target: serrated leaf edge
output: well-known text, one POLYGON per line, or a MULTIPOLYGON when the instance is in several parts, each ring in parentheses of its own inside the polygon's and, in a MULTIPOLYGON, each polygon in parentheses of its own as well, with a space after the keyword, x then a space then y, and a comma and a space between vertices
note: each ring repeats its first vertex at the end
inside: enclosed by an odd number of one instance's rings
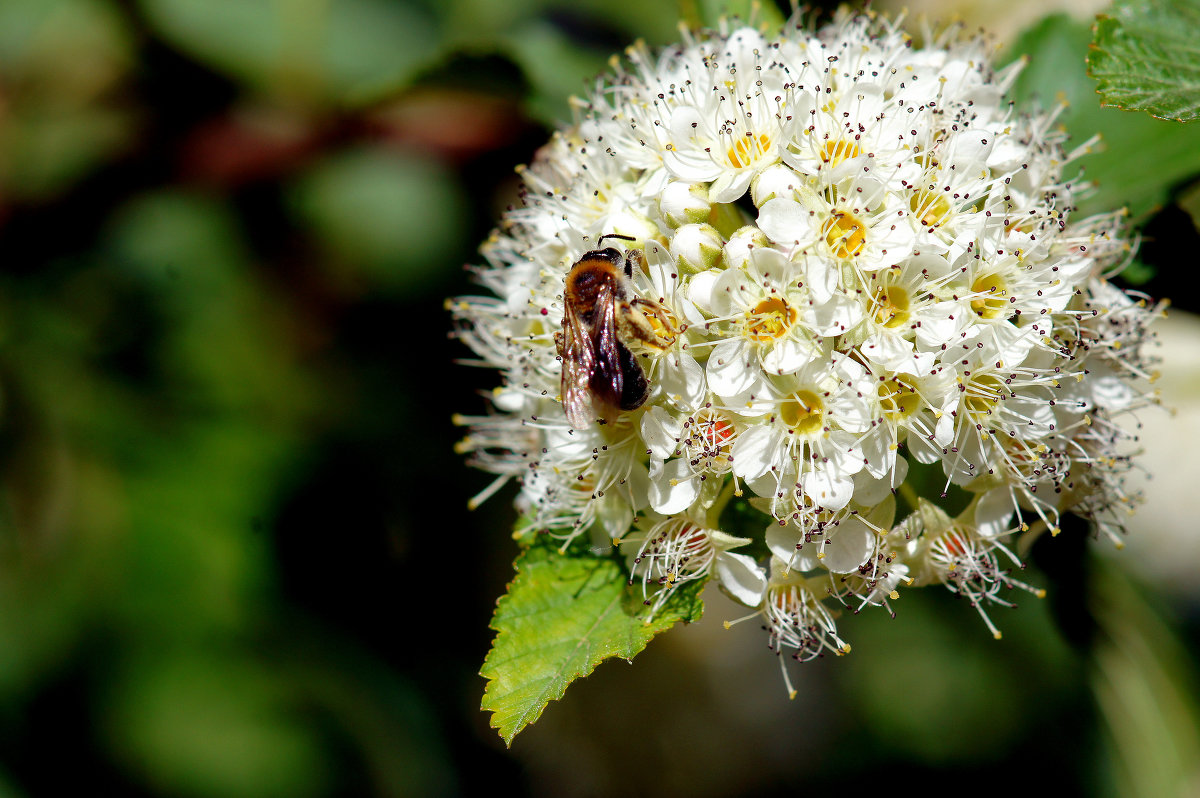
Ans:
POLYGON ((1118 101, 1110 100, 1106 92, 1112 90, 1112 84, 1105 75, 1096 73, 1093 68, 1092 53, 1099 53, 1115 58, 1110 52, 1096 42, 1096 38, 1100 35, 1100 28, 1105 23, 1110 23, 1114 25, 1123 25, 1122 21, 1116 17, 1106 14, 1098 14, 1092 27, 1093 39, 1088 46, 1088 55, 1085 59, 1088 76, 1097 81, 1095 92, 1099 97, 1101 107, 1112 108, 1129 112, 1141 112, 1159 120, 1186 123, 1200 119, 1200 112, 1194 117, 1185 119, 1181 116, 1172 117, 1157 113, 1149 108, 1135 105, 1131 106, 1125 105, 1118 101))
MULTIPOLYGON (((667 626, 652 632, 639 649, 629 655, 610 649, 606 651, 593 663, 588 664, 591 658, 584 658, 585 668, 572 674, 555 696, 549 686, 556 680, 550 678, 547 688, 537 695, 537 702, 531 702, 531 706, 540 707, 534 711, 522 714, 510 733, 505 735, 496 719, 496 711, 489 709, 486 705, 496 679, 489 676, 501 663, 494 662, 494 656, 500 641, 512 634, 511 630, 497 628, 496 621, 504 605, 510 598, 513 585, 522 574, 522 560, 534 546, 523 547, 514 562, 516 572, 512 580, 506 585, 504 594, 498 597, 488 628, 497 632, 478 674, 487 681, 481 703, 481 710, 490 712, 489 727, 497 731, 508 748, 519 733, 538 719, 551 702, 561 700, 570 684, 593 673, 598 665, 609 659, 620 658, 631 663, 634 656, 643 651, 656 636, 672 628, 680 621, 690 623, 702 617, 703 609, 702 603, 698 614, 693 611, 690 618, 680 617, 671 621, 667 626)), ((623 603, 623 596, 617 595, 602 611, 584 636, 580 637, 580 644, 623 603)), ((691 601, 698 602, 707 580, 697 590, 691 601)), ((654 618, 643 619, 645 626, 654 625, 654 618)), ((629 650, 628 643, 637 641, 627 641, 622 650, 629 650)), ((576 646, 572 653, 580 649, 576 646)))

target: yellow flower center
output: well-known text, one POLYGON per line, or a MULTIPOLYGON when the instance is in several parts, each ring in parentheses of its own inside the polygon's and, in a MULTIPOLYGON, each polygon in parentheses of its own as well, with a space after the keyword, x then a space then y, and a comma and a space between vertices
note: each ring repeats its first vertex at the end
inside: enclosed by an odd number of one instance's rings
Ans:
POLYGON ((908 291, 898 286, 890 286, 879 289, 874 298, 876 305, 874 316, 876 322, 881 325, 893 329, 899 327, 907 323, 910 317, 911 300, 908 291))
POLYGON ((944 223, 949 217, 953 210, 948 199, 940 193, 923 190, 913 194, 910 200, 910 208, 924 227, 935 227, 944 223))
POLYGON ((769 151, 771 146, 771 139, 766 134, 747 134, 737 139, 727 152, 727 158, 732 167, 740 169, 748 166, 769 151))
POLYGON ((994 274, 977 277, 971 285, 971 291, 977 295, 971 302, 971 307, 976 314, 985 319, 1003 318, 1007 315, 1008 295, 1006 281, 999 275, 994 274))
POLYGON ((820 155, 823 162, 835 166, 847 160, 857 157, 863 153, 855 142, 838 139, 839 140, 828 141, 823 144, 820 155))
POLYGON ((811 391, 800 391, 795 393, 781 405, 779 415, 782 421, 796 432, 803 435, 812 435, 820 431, 823 426, 824 407, 820 398, 811 391))
POLYGON ((966 385, 964 405, 969 415, 975 418, 989 415, 1006 392, 1002 382, 994 376, 988 375, 981 375, 970 379, 966 385))
POLYGON ((898 374, 894 377, 881 382, 877 390, 878 396, 884 412, 888 417, 895 419, 905 418, 916 412, 922 406, 922 401, 915 387, 916 378, 908 374, 898 374))
POLYGON ((767 342, 783 337, 798 319, 798 313, 796 309, 789 306, 784 300, 772 297, 759 302, 752 311, 752 320, 749 325, 748 329, 750 337, 756 341, 767 342))
POLYGON ((823 225, 821 231, 833 252, 834 256, 840 259, 846 259, 854 257, 861 253, 865 245, 865 224, 850 212, 835 211, 823 225))
POLYGON ((654 333, 656 340, 650 344, 661 349, 668 349, 673 345, 677 338, 679 331, 679 327, 676 317, 664 306, 661 310, 662 314, 666 316, 665 320, 655 313, 645 314, 646 319, 654 333))

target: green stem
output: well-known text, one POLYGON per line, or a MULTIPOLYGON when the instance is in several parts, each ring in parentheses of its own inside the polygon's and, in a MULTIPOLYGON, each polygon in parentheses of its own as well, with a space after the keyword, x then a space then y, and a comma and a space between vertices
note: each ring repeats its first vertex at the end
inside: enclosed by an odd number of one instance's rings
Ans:
POLYGON ((900 496, 909 507, 910 510, 915 512, 919 506, 920 497, 911 484, 905 481, 897 489, 900 496))
POLYGON ((724 509, 735 493, 735 479, 729 478, 723 487, 721 492, 714 501, 707 511, 706 524, 710 529, 719 529, 719 519, 724 509))

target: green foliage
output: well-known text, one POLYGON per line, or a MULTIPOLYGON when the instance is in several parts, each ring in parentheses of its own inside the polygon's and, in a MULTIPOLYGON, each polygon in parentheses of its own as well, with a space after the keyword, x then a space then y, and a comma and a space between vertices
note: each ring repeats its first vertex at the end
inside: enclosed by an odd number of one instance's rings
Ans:
POLYGON ((131 63, 131 34, 123 17, 102 0, 6 0, 0 3, 0 84, 3 96, 3 117, 0 121, 0 198, 42 199, 52 195, 126 146, 136 132, 136 115, 122 102, 108 93, 125 78, 131 63))
POLYGON ((1200 4, 1194 0, 1119 0, 1096 22, 1095 37, 1088 59, 1089 73, 1098 80, 1098 89, 1105 104, 1128 110, 1143 110, 1159 118, 1191 121, 1200 116, 1200 42, 1196 39, 1200 26, 1200 4))
POLYGON ((705 27, 716 27, 720 19, 735 17, 745 21, 751 21, 768 30, 777 31, 786 22, 773 0, 683 0, 680 4, 681 12, 686 16, 696 16, 699 24, 705 27))
POLYGON ((262 662, 223 651, 191 652, 166 655, 143 653, 128 658, 105 697, 104 721, 117 757, 128 762, 130 769, 144 771, 151 783, 189 786, 182 794, 199 796, 218 795, 239 798, 274 796, 301 798, 326 794, 329 766, 314 730, 296 725, 289 716, 296 699, 294 687, 262 662))
POLYGON ((1094 592, 1093 610, 1100 628, 1100 638, 1093 650, 1094 666, 1090 677, 1101 717, 1106 721, 1105 737, 1109 753, 1105 758, 1117 795, 1139 798, 1191 794, 1196 784, 1196 763, 1200 761, 1200 712, 1195 667, 1170 619, 1145 596, 1143 589, 1111 563, 1096 558, 1095 566, 1105 588, 1094 592))
POLYGON ((412 6, 380 0, 196 0, 140 0, 148 19, 162 36, 210 66, 261 91, 270 91, 304 104, 357 104, 403 86, 413 73, 435 55, 438 38, 431 19, 412 6))
POLYGON ((529 547, 516 561, 517 575, 499 602, 491 626, 497 634, 480 674, 489 680, 481 708, 492 713, 491 723, 508 745, 523 728, 536 721, 549 702, 561 698, 570 682, 590 674, 601 661, 617 656, 629 660, 644 649, 652 638, 680 621, 691 622, 699 619, 704 609, 699 595, 701 582, 682 586, 657 615, 650 619, 644 607, 630 595, 624 565, 612 558, 559 550, 543 540, 529 547))
MULTIPOLYGON (((901 618, 896 620, 880 612, 863 612, 855 617, 854 653, 840 661, 835 678, 842 684, 849 708, 857 713, 867 734, 884 741, 887 751, 908 761, 959 764, 994 757, 996 751, 1011 746, 1020 735, 1028 733, 1026 718, 1041 716, 1050 722, 1064 697, 1083 676, 1083 663, 1072 653, 1054 626, 1048 602, 1026 595, 1005 595, 1019 604, 1017 611, 991 610, 1004 633, 1003 642, 993 640, 967 601, 950 601, 948 595, 930 595, 928 590, 903 590, 893 607, 901 618), (899 692, 904 695, 904 711, 880 711, 894 701, 899 692), (1032 670, 1040 676, 1032 681, 1024 676, 1032 670)), ((1045 582, 1043 575, 1032 573, 1031 582, 1045 582)))
POLYGON ((1084 56, 1092 35, 1088 27, 1062 15, 1046 19, 1020 37, 1011 54, 1030 58, 1013 91, 1020 106, 1036 99, 1046 108, 1060 99, 1068 104, 1059 119, 1078 145, 1097 132, 1102 136, 1101 146, 1081 160, 1085 179, 1096 183, 1097 191, 1079 203, 1082 215, 1127 206, 1136 221, 1167 201, 1174 186, 1200 172, 1200 126, 1182 127, 1144 116, 1098 105, 1094 80, 1087 75, 1084 56))
POLYGON ((294 206, 338 266, 359 269, 352 277, 360 281, 365 277, 384 285, 408 289, 446 276, 441 260, 442 253, 453 250, 465 236, 466 203, 451 172, 433 160, 371 147, 340 152, 317 163, 299 179, 293 193, 294 206))

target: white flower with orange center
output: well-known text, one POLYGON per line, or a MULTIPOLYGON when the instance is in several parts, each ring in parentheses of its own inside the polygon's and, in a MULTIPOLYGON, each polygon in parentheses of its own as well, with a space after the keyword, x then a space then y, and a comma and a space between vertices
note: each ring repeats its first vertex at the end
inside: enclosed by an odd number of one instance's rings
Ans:
POLYGON ((722 588, 740 600, 754 603, 766 584, 764 576, 751 557, 730 550, 752 543, 751 539, 733 537, 718 530, 705 527, 702 520, 684 515, 661 517, 646 529, 638 532, 620 542, 629 554, 631 576, 630 583, 641 580, 643 601, 658 611, 677 588, 690 581, 703 580, 713 576, 719 579, 722 588))

